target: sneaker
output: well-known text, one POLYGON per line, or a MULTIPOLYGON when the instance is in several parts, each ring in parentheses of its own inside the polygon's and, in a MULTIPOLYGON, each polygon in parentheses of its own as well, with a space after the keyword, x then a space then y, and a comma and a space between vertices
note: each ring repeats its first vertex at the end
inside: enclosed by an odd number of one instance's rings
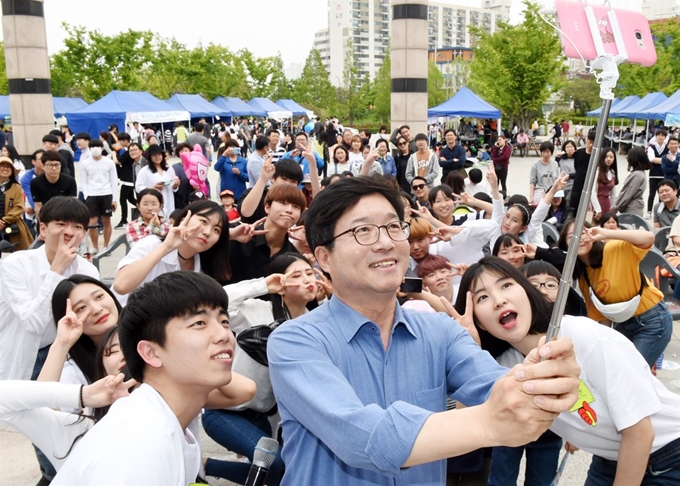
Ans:
POLYGON ((128 223, 123 221, 120 221, 115 227, 115 229, 120 229, 126 227, 128 223))

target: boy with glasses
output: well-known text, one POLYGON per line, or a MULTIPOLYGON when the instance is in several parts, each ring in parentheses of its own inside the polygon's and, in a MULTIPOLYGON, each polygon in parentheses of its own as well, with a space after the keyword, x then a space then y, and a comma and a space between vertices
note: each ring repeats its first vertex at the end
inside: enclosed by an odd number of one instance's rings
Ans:
POLYGON ((76 180, 72 177, 61 172, 61 155, 55 150, 49 150, 44 152, 41 159, 44 169, 44 173, 34 178, 30 183, 31 193, 34 203, 34 212, 39 218, 40 208, 55 196, 77 196, 77 187, 76 180))
POLYGON ((540 349, 557 359, 540 360, 537 348, 531 351, 522 367, 509 372, 478 347, 463 328, 442 314, 428 314, 401 309, 397 301, 397 292, 407 269, 409 257, 409 224, 403 221, 404 211, 401 198, 388 183, 372 178, 352 178, 339 181, 320 192, 308 212, 307 240, 321 270, 332 278, 334 294, 329 303, 279 326, 269 337, 267 350, 270 374, 285 438, 282 456, 287 467, 281 485, 314 484, 322 477, 325 485, 401 484, 420 485, 445 483, 445 460, 486 446, 524 444, 535 439, 549 427, 557 413, 568 410, 578 397, 578 368, 570 340, 558 339, 540 349), (447 395, 468 406, 463 409, 446 411, 447 395))

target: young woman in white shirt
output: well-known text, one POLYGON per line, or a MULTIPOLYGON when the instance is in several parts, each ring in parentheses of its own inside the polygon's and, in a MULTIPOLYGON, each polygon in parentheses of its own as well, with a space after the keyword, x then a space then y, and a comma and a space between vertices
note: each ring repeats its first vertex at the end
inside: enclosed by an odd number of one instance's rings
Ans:
MULTIPOLYGON (((237 335, 245 330, 255 326, 279 323, 305 314, 310 304, 316 306, 319 284, 314 270, 302 255, 295 253, 285 253, 275 257, 270 264, 270 275, 265 278, 244 281, 224 287, 229 299, 230 327, 237 335), (266 294, 271 294, 271 300, 267 301, 257 298, 266 294)), ((241 349, 237 349, 231 371, 240 373, 256 382, 257 390, 253 400, 235 409, 206 409, 202 418, 204 430, 215 441, 230 451, 246 456, 252 461, 255 447, 261 437, 276 437, 276 428, 271 422, 278 419, 274 409, 276 403, 267 367, 258 363, 241 349)), ((224 478, 239 484, 244 484, 250 468, 248 463, 208 459, 205 466, 207 475, 224 478)), ((279 454, 270 468, 266 484, 272 486, 278 485, 283 472, 283 463, 279 454)))
POLYGON ((149 188, 154 188, 162 193, 164 202, 164 208, 168 215, 175 209, 174 194, 179 188, 180 182, 173 169, 168 166, 163 149, 158 145, 150 145, 147 151, 149 164, 141 168, 137 176, 135 183, 135 191, 139 193, 144 189, 149 188))
MULTIPOLYGON (((354 166, 359 168, 364 164, 363 145, 363 141, 359 135, 353 135, 351 138, 351 143, 349 151, 348 159, 350 166, 350 170, 354 171, 354 166)), ((356 172, 358 173, 358 169, 356 172)))
POLYGON ((332 150, 333 164, 329 167, 328 172, 329 176, 336 174, 342 174, 345 172, 350 170, 349 157, 349 152, 344 146, 339 144, 332 150))
MULTIPOLYGON (((586 484, 677 484, 680 480, 680 397, 670 392, 651 374, 647 363, 631 342, 619 333, 588 318, 565 315, 561 321, 560 336, 572 339, 577 362, 581 366, 579 400, 569 412, 560 413, 549 428, 569 443, 568 450, 582 449, 593 454, 586 484)), ((479 336, 480 332, 495 340, 508 345, 509 349, 497 357, 499 364, 510 367, 522 363, 525 357, 546 335, 551 313, 551 305, 526 277, 508 263, 495 257, 487 257, 469 268, 461 281, 454 316, 484 348, 485 339, 479 336)))
POLYGON ((181 270, 187 270, 205 273, 224 285, 230 279, 229 254, 229 239, 228 222, 225 212, 218 203, 206 199, 196 201, 183 210, 164 239, 151 235, 139 240, 131 250, 119 263, 114 279, 112 290, 123 307, 127 301, 127 296, 132 290, 166 272, 181 270))
POLYGON ((52 311, 57 329, 57 335, 51 347, 38 380, 43 381, 59 381, 63 383, 87 385, 102 377, 96 374, 97 350, 110 330, 117 326, 119 314, 122 308, 107 286, 98 280, 84 275, 74 275, 56 285, 52 298, 52 311))

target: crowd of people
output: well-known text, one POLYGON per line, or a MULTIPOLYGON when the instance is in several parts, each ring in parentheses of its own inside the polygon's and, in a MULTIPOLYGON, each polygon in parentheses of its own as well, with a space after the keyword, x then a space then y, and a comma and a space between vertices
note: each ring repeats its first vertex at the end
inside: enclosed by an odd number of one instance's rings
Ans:
POLYGON ((11 157, 0 156, 0 228, 10 253, 0 260, 0 417, 33 441, 45 485, 123 484, 188 485, 216 476, 245 485, 251 463, 202 457, 200 429, 226 449, 252 460, 259 440, 268 436, 283 444, 269 468, 267 484, 445 484, 447 476, 470 484, 515 485, 522 455, 527 453, 526 484, 550 485, 557 471, 560 449, 593 453, 587 484, 671 484, 680 481, 680 399, 654 377, 655 363, 671 339, 672 318, 664 296, 638 268, 655 241, 652 231, 620 229, 617 213, 644 213, 643 190, 652 183, 660 201, 653 208, 654 227, 672 226, 666 256, 680 258, 677 139, 661 130, 648 150, 632 147, 627 156, 629 171, 616 197, 619 174, 614 151, 601 150, 596 186, 590 196, 594 217, 582 233, 560 337, 544 343, 567 252, 573 241, 573 216, 581 197, 595 134, 586 134, 585 148, 564 140, 558 153, 553 142, 545 141, 530 171, 526 195, 509 193, 507 178, 514 146, 505 134, 494 136, 485 165, 461 144, 456 129, 442 129, 442 144, 431 147, 433 133, 412 134, 409 126, 356 133, 333 120, 299 125, 243 121, 234 125, 196 123, 190 132, 180 124, 160 135, 135 123, 121 133, 115 126, 94 139, 84 132, 72 136, 80 152, 76 166, 67 133, 49 133, 32 157, 33 167, 24 173, 11 157), (86 257, 110 246, 114 224, 111 219, 118 210, 131 250, 119 261, 110 289, 86 257), (219 174, 218 187, 197 186, 184 163, 194 152, 219 174), (544 224, 552 225, 561 236, 551 245, 543 233, 544 224), (659 165, 663 178, 654 182, 644 171, 659 165), (87 255, 79 250, 89 236, 87 255))

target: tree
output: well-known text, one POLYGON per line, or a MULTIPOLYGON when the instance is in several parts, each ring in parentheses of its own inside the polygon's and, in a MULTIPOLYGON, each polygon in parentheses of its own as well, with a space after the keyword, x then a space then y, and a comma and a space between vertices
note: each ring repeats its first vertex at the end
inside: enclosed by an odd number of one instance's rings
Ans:
POLYGON ((329 73, 325 68, 320 54, 317 49, 312 48, 307 57, 300 78, 293 83, 293 93, 292 98, 300 104, 313 111, 321 117, 328 117, 335 114, 337 105, 337 93, 330 80, 329 73))
POLYGON ((343 72, 343 84, 341 90, 343 103, 340 107, 343 118, 347 119, 350 126, 353 125, 354 119, 357 114, 361 109, 361 100, 358 95, 359 85, 359 67, 355 55, 351 38, 349 38, 346 45, 343 72))
POLYGON ((680 25, 675 17, 667 21, 651 25, 657 56, 657 63, 649 68, 631 64, 623 64, 619 66, 620 75, 616 91, 617 96, 638 95, 642 96, 648 93, 662 91, 669 96, 680 88, 680 77, 678 73, 678 59, 680 59, 680 25))
POLYGON ((521 126, 528 128, 532 115, 542 111, 542 106, 551 94, 561 88, 561 75, 565 69, 560 45, 555 31, 539 17, 539 5, 525 0, 524 21, 516 26, 503 22, 498 22, 496 32, 491 34, 481 29, 471 28, 472 32, 479 38, 470 67, 470 86, 475 92, 502 111, 504 117, 519 120, 521 126))
POLYGON ((8 82, 6 72, 6 66, 4 46, 4 42, 0 42, 0 95, 8 95, 9 93, 8 82))
POLYGON ((389 48, 385 54, 382 64, 373 82, 373 88, 375 92, 375 108, 374 113, 380 122, 387 125, 391 116, 391 60, 389 48))
POLYGON ((99 99, 114 89, 129 90, 142 90, 145 67, 152 63, 154 34, 149 31, 142 32, 129 30, 113 36, 106 36, 98 31, 88 31, 81 27, 74 27, 67 24, 62 24, 68 35, 64 41, 66 48, 52 56, 52 93, 57 96, 80 96, 89 102, 99 99))
POLYGON ((599 86, 594 77, 582 78, 577 77, 566 82, 565 86, 562 90, 563 99, 566 101, 573 101, 574 111, 582 116, 586 116, 587 112, 601 105, 600 90, 599 86))
POLYGON ((437 66, 433 61, 428 60, 428 82, 427 86, 428 92, 428 107, 434 107, 444 102, 447 98, 446 85, 446 81, 444 76, 437 66))

